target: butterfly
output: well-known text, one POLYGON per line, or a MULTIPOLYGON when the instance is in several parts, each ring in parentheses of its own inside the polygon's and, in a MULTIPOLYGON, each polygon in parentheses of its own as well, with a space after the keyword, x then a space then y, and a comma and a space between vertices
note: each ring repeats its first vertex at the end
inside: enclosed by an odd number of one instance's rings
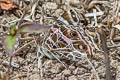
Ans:
MULTIPOLYGON (((70 10, 66 11, 56 20, 56 24, 54 25, 50 31, 48 36, 41 43, 39 48, 41 48, 41 53, 42 53, 46 56, 51 59, 54 59, 55 57, 55 56, 59 58, 63 58, 64 55, 64 58, 69 58, 65 56, 67 56, 73 51, 78 51, 82 53, 87 53, 89 57, 90 56, 93 55, 95 50, 91 41, 86 34, 84 29, 83 28, 80 24, 81 23, 81 19, 78 13, 75 9, 68 9, 70 10)), ((73 59, 73 55, 72 58, 70 59, 73 59)))

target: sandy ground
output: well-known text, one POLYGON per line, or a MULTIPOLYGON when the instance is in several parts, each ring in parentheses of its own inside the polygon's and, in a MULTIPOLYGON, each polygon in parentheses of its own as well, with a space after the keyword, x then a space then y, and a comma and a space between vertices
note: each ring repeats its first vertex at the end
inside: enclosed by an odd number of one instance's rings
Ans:
MULTIPOLYGON (((9 79, 12 80, 97 80, 96 77, 96 75, 91 66, 86 59, 81 59, 78 61, 70 61, 62 60, 62 62, 66 64, 66 66, 70 69, 67 69, 60 63, 56 60, 51 60, 47 58, 44 58, 42 70, 42 73, 43 76, 41 78, 41 70, 39 69, 38 69, 37 50, 35 43, 31 44, 21 51, 18 56, 13 57, 13 62, 19 64, 19 66, 18 68, 12 67, 12 70, 10 76, 9 74, 9 79)), ((28 9, 28 13, 25 17, 26 22, 32 22, 42 24, 47 24, 51 25, 56 22, 52 18, 53 16, 58 17, 65 11, 67 7, 66 8, 67 3, 65 4, 64 4, 64 0, 61 4, 60 2, 56 0, 56 1, 49 2, 49 0, 45 0, 45 2, 43 2, 39 1, 37 5, 36 3, 36 7, 34 11, 33 10, 33 15, 30 17, 28 17, 32 11, 28 9), (45 12, 43 14, 43 8, 45 12), (43 18, 44 15, 44 20, 43 18), (64 5, 62 5, 63 3, 64 5)), ((120 78, 120 53, 118 48, 111 48, 113 49, 109 49, 110 53, 111 69, 113 76, 117 80, 119 80, 120 78)), ((1 36, 2 34, 7 32, 11 25, 16 24, 20 18, 15 16, 13 13, 9 13, 9 11, 5 11, 3 15, 0 16, 0 30, 1 36)), ((96 70, 97 73, 100 79, 101 80, 105 80, 105 63, 103 53, 97 52, 96 51, 95 58, 91 59, 90 60, 96 70)), ((0 72, 4 73, 2 75, 8 71, 8 66, 6 63, 10 58, 8 54, 6 53, 2 47, 1 43, 0 46, 0 72)), ((75 2, 76 3, 71 3, 71 7, 79 9, 84 12, 84 9, 79 7, 81 7, 81 6, 75 2)), ((23 40, 19 46, 23 46, 21 45, 24 44, 25 40, 23 40)), ((22 4, 19 5, 23 7, 27 4, 22 5, 22 4)), ((76 1, 78 0, 73 0, 73 2, 76 1)), ((105 11, 105 10, 106 9, 102 10, 105 11)), ((21 11, 20 9, 19 11, 21 11)), ((69 0, 68 1, 69 3, 69 0)))

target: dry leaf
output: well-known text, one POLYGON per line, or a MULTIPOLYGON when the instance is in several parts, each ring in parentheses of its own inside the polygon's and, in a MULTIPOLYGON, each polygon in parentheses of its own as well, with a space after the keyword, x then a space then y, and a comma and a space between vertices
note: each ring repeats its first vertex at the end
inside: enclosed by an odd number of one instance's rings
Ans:
POLYGON ((12 0, 6 0, 4 1, 0 1, 0 6, 2 10, 11 10, 19 7, 14 3, 13 4, 12 0))

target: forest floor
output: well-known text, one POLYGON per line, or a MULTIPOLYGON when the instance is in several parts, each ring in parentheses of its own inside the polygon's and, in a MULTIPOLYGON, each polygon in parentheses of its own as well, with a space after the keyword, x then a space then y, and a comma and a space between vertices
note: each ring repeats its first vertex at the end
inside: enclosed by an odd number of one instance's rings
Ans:
MULTIPOLYGON (((12 62, 19 66, 11 66, 10 73, 8 76, 8 69, 9 65, 10 57, 7 52, 6 53, 4 48, 3 50, 2 42, 1 40, 0 43, 0 77, 5 77, 7 78, 2 80, 98 80, 98 78, 101 80, 106 80, 106 69, 104 53, 98 51, 94 54, 94 58, 89 58, 90 62, 92 63, 94 68, 96 72, 92 68, 90 63, 84 58, 82 58, 78 61, 76 61, 62 60, 63 64, 64 62, 68 68, 67 70, 59 61, 55 60, 51 60, 47 58, 44 58, 44 60, 42 68, 42 72, 41 73, 41 69, 38 68, 37 49, 36 45, 34 42, 24 48, 15 56, 13 56, 12 62)), ((41 24, 53 25, 54 22, 55 24, 55 20, 51 17, 58 17, 64 13, 68 8, 73 8, 77 9, 80 13, 86 14, 89 13, 93 13, 93 9, 96 9, 97 12, 104 12, 104 14, 98 17, 97 16, 98 22, 96 23, 100 23, 104 25, 105 32, 107 35, 107 42, 109 53, 110 63, 110 67, 112 75, 112 77, 116 80, 120 80, 120 53, 119 40, 120 42, 119 34, 119 30, 115 30, 114 38, 112 38, 114 44, 113 45, 110 41, 111 34, 114 29, 113 26, 119 23, 119 19, 116 21, 116 18, 120 18, 119 8, 120 2, 116 0, 115 1, 109 0, 111 1, 105 0, 107 1, 99 0, 65 0, 37 0, 34 4, 27 9, 27 13, 25 14, 23 23, 28 22, 32 23, 41 24)), ((14 2, 18 5, 19 3, 19 8, 16 12, 7 10, 4 10, 3 13, 0 13, 0 39, 2 40, 2 36, 7 33, 12 25, 17 25, 20 19, 22 14, 24 14, 23 9, 31 3, 33 3, 30 1, 36 1, 34 0, 23 0, 17 1, 17 0, 14 2)), ((90 17, 92 18, 87 18, 88 22, 87 28, 89 26, 93 26, 96 25, 91 22, 95 22, 94 17, 90 17)), ((20 41, 19 48, 28 43, 29 41, 27 43, 27 39, 21 39, 20 41)), ((101 51, 102 49, 100 46, 102 45, 97 42, 96 41, 96 45, 98 45, 100 49, 101 51)), ((91 28, 92 29, 96 27, 91 28)), ((28 37, 23 37, 26 38, 28 37)))

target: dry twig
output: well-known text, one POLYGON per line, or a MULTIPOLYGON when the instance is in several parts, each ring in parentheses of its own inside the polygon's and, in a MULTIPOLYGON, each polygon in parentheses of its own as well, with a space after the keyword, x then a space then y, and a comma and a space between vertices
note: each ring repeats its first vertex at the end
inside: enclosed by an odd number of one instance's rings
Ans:
POLYGON ((104 52, 105 61, 106 71, 106 80, 113 80, 111 75, 110 62, 109 57, 109 53, 106 42, 106 37, 104 32, 101 26, 99 29, 98 27, 98 33, 99 33, 102 45, 103 46, 101 46, 104 52))

